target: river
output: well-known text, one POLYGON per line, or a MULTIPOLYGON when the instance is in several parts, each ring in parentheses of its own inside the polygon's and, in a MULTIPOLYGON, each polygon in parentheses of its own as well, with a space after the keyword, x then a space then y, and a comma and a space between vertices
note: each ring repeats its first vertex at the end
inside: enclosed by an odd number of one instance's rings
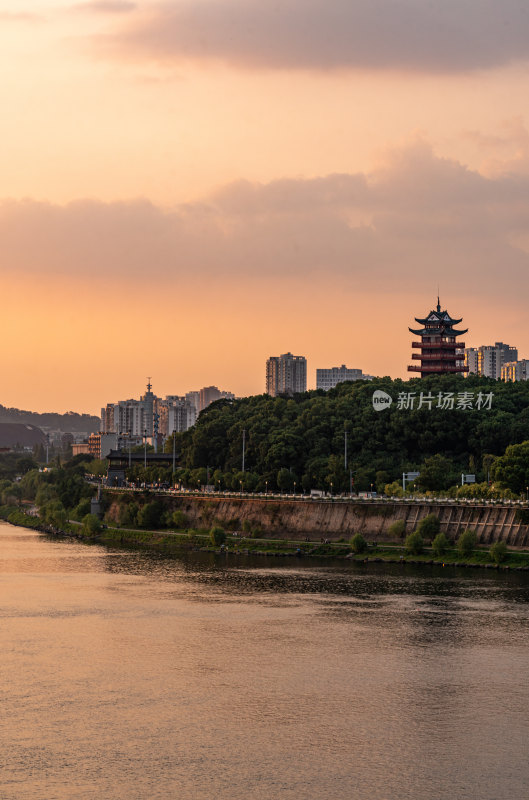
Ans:
POLYGON ((173 558, 58 540, 0 523, 1 678, 0 693, 0 797, 4 800, 152 800, 174 798, 181 800, 405 800, 505 800, 526 796, 529 777, 527 742, 529 731, 529 575, 406 566, 367 565, 196 554, 173 558))

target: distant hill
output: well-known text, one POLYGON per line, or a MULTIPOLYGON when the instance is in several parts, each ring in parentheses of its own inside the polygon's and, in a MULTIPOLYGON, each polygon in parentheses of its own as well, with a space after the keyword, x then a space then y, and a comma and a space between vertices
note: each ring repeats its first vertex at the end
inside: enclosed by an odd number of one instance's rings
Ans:
POLYGON ((33 425, 43 429, 47 429, 60 430, 64 432, 97 432, 99 429, 100 421, 99 417, 86 414, 79 414, 75 412, 69 412, 62 414, 52 412, 46 413, 40 413, 27 411, 14 408, 6 408, 0 404, 0 423, 17 423, 33 425))
POLYGON ((188 470, 203 470, 190 479, 203 482, 214 465, 213 480, 220 481, 229 472, 230 486, 236 488, 252 480, 258 491, 267 491, 281 483, 285 489, 314 488, 331 488, 347 491, 352 473, 356 490, 382 489, 387 482, 402 481, 402 472, 421 471, 427 459, 442 457, 449 486, 461 479, 461 473, 475 474, 478 482, 486 480, 493 458, 503 455, 508 445, 521 443, 529 439, 529 381, 506 383, 472 375, 466 378, 450 374, 404 381, 387 378, 343 383, 327 392, 316 390, 288 397, 253 396, 230 402, 218 400, 201 413, 195 426, 177 436, 180 464, 188 470), (390 401, 379 412, 374 403, 376 392, 390 401), (348 460, 347 471, 344 464, 345 431, 347 431, 348 460), (245 473, 241 472, 243 432, 245 444, 245 473))

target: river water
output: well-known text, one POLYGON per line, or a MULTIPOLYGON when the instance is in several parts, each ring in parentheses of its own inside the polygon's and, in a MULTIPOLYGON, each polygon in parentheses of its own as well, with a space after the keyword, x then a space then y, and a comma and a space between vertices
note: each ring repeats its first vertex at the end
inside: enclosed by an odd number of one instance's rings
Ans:
POLYGON ((344 798, 379 800, 509 799, 527 796, 529 713, 529 575, 433 568, 359 566, 278 559, 247 559, 194 554, 178 559, 51 539, 0 523, 0 764, 0 797, 4 800, 176 799, 181 800, 321 800, 344 798))

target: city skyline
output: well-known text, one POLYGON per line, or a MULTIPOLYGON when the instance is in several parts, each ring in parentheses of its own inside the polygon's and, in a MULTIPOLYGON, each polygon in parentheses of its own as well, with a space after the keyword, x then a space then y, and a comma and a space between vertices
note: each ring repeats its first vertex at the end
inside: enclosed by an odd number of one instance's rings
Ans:
POLYGON ((98 413, 103 397, 124 397, 153 373, 161 394, 182 393, 196 385, 223 385, 240 397, 263 392, 262 366, 270 353, 302 353, 309 363, 308 388, 314 388, 315 369, 350 363, 372 374, 406 378, 411 339, 406 327, 418 309, 433 304, 439 284, 442 306, 457 309, 469 328, 468 347, 496 340, 515 341, 521 353, 529 353, 525 300, 529 277, 529 118, 526 111, 529 22, 524 8, 512 0, 483 7, 477 0, 428 6, 418 0, 395 4, 362 0, 285 0, 272 6, 251 0, 108 1, 38 0, 13 6, 12 0, 0 0, 3 123, 0 212, 4 306, 0 324, 6 378, 0 402, 14 408, 98 413))

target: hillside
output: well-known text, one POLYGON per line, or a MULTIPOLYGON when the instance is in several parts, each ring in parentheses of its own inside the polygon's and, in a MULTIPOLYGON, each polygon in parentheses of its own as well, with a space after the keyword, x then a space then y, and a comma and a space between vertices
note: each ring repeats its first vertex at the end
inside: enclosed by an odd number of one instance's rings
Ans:
POLYGON ((34 425, 41 428, 46 429, 60 430, 66 432, 95 432, 99 430, 99 425, 100 421, 98 417, 86 414, 79 414, 75 412, 69 412, 62 414, 52 412, 42 413, 33 412, 14 408, 7 408, 0 404, 0 423, 18 423, 34 425))
POLYGON ((335 491, 347 488, 351 469, 356 488, 365 489, 399 479, 404 471, 418 470, 428 458, 437 457, 436 462, 457 482, 462 472, 476 474, 478 480, 485 480, 492 456, 502 455, 507 446, 529 439, 529 382, 507 384, 475 376, 467 378, 449 375, 405 381, 386 378, 342 384, 328 392, 312 391, 289 398, 261 395, 233 401, 218 401, 203 412, 193 429, 178 436, 177 443, 181 455, 180 464, 190 470, 209 467, 210 477, 216 468, 223 473, 236 473, 242 469, 242 430, 246 430, 245 470, 259 477, 258 486, 276 487, 282 470, 285 489, 295 481, 305 488, 329 486, 332 481, 335 491), (382 411, 375 411, 372 402, 375 389, 387 393, 394 401, 382 411), (344 470, 345 429, 348 437, 348 471, 344 470))

